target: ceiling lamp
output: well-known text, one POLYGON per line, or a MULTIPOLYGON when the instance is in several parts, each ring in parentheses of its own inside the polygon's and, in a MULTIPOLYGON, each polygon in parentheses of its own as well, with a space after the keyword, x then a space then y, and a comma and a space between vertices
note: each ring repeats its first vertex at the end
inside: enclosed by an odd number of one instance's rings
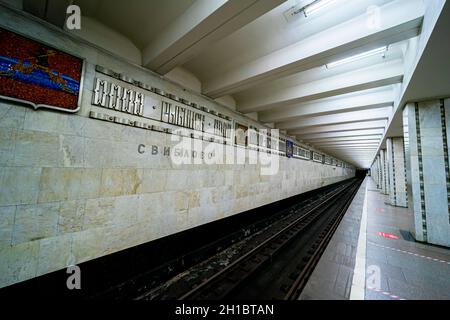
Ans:
POLYGON ((372 50, 356 55, 340 60, 327 64, 326 63, 326 68, 328 69, 336 67, 345 64, 360 60, 369 57, 377 55, 382 55, 384 59, 385 55, 385 54, 389 47, 386 46, 372 50))
POLYGON ((336 2, 336 0, 317 0, 304 7, 303 10, 304 14, 306 17, 317 11, 318 11, 336 2))

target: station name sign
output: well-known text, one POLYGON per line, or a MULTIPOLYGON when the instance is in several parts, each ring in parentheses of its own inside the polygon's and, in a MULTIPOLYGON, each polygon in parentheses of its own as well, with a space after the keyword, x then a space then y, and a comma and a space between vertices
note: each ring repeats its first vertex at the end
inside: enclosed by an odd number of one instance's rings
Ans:
MULTIPOLYGON (((180 132, 176 134, 226 144, 231 143, 237 146, 247 147, 251 149, 266 152, 272 152, 289 157, 319 162, 323 162, 323 155, 303 148, 291 141, 270 133, 264 129, 259 129, 239 123, 227 116, 193 102, 135 80, 121 74, 97 65, 93 86, 93 92, 91 104, 98 107, 119 112, 125 116, 102 113, 92 109, 89 116, 93 118, 160 132, 173 133, 173 126, 192 130, 192 133, 180 132), (146 119, 166 124, 161 126, 144 121, 146 119)), ((145 146, 139 146, 140 154, 145 146)), ((156 150, 152 147, 152 153, 156 150)))
POLYGON ((94 83, 92 105, 126 113, 132 115, 157 121, 202 132, 207 132, 225 138, 230 138, 232 126, 232 122, 230 118, 207 108, 180 98, 156 88, 148 86, 125 77, 118 75, 119 81, 106 69, 97 66, 97 73, 94 83))

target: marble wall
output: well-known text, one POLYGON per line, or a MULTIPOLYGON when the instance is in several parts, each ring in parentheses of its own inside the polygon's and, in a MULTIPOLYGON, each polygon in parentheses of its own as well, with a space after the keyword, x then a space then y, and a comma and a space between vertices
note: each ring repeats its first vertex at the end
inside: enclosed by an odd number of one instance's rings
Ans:
MULTIPOLYGON (((5 286, 134 246, 295 195, 353 177, 354 169, 339 167, 298 159, 279 158, 279 170, 273 175, 261 175, 261 164, 185 164, 177 165, 162 150, 167 147, 174 148, 178 142, 173 140, 173 135, 89 118, 89 112, 101 110, 91 105, 96 63, 190 100, 199 102, 222 113, 255 125, 261 125, 214 102, 178 86, 138 66, 126 62, 48 25, 43 24, 3 7, 0 11, 0 25, 15 30, 76 55, 86 58, 86 70, 81 109, 76 115, 41 109, 35 110, 29 107, 0 100, 0 288, 5 286)), ((200 145, 206 147, 207 141, 200 141, 200 145)))

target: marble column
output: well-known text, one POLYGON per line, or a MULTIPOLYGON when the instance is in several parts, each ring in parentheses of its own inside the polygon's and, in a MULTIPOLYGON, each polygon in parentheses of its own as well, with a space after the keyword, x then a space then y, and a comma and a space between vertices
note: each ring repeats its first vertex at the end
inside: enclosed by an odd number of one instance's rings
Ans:
POLYGON ((414 225, 411 230, 417 240, 450 247, 450 174, 448 148, 448 142, 450 138, 450 99, 444 100, 435 100, 417 103, 411 103, 406 106, 403 112, 403 120, 405 140, 405 151, 408 186, 408 199, 410 199, 410 207, 414 215, 414 225))
POLYGON ((375 159, 372 165, 371 170, 371 175, 374 181, 378 188, 378 180, 379 176, 378 169, 378 159, 376 156, 375 159))
POLYGON ((394 206, 404 207, 408 206, 407 196, 406 177, 405 158, 403 137, 398 137, 394 138, 389 138, 386 140, 387 148, 387 164, 389 179, 389 203, 394 206))
POLYGON ((388 186, 388 177, 386 155, 386 150, 381 148, 380 153, 380 185, 381 193, 386 195, 389 193, 388 186))
POLYGON ((377 176, 378 174, 377 181, 377 188, 380 189, 381 189, 382 179, 381 162, 381 158, 379 153, 377 156, 377 176))

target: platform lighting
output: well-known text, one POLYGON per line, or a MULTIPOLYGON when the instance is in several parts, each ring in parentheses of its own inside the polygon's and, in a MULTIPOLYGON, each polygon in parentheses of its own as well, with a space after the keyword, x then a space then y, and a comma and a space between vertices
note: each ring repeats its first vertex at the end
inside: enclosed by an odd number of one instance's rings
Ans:
POLYGON ((382 55, 384 59, 386 53, 388 49, 388 46, 386 46, 375 49, 356 55, 340 60, 327 64, 326 67, 328 69, 336 67, 345 64, 360 60, 369 57, 377 55, 382 55))
POLYGON ((304 7, 303 12, 306 17, 317 11, 318 11, 336 2, 336 0, 317 0, 304 7))

